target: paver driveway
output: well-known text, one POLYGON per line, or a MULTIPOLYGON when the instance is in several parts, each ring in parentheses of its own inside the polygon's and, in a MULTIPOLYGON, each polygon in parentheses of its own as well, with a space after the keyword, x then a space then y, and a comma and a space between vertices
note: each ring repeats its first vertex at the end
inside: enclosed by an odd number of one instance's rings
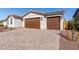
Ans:
POLYGON ((17 50, 15 49, 22 50, 20 49, 24 50, 28 49, 33 50, 38 50, 36 49, 41 50, 39 49, 43 50, 42 49, 48 50, 46 49, 52 49, 50 50, 54 49, 57 50, 55 49, 59 49, 59 44, 60 36, 57 34, 61 31, 55 30, 46 30, 32 29, 22 28, 20 28, 15 30, 4 32, 0 32, 0 49, 4 49, 5 50, 9 49, 14 50, 14 49, 17 50))

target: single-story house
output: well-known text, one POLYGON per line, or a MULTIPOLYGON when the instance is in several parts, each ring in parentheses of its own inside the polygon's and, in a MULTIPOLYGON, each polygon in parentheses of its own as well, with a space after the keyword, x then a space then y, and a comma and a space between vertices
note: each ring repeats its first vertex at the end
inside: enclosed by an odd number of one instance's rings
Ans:
POLYGON ((59 30, 63 30, 63 20, 64 22, 63 16, 64 12, 62 11, 53 12, 47 13, 38 12, 34 11, 31 11, 29 12, 23 16, 21 16, 23 17, 19 16, 13 14, 8 16, 6 20, 7 24, 7 27, 15 28, 19 27, 28 28, 43 29, 52 29, 59 30))
POLYGON ((38 12, 34 11, 31 11, 29 12, 23 16, 23 27, 26 28, 30 28, 43 29, 52 29, 59 30, 63 30, 63 20, 64 22, 63 17, 64 12, 62 11, 53 12, 45 13, 38 12))
POLYGON ((20 27, 24 27, 22 26, 23 22, 22 24, 23 21, 21 16, 19 16, 12 14, 13 15, 9 15, 6 20, 7 24, 7 27, 15 28, 20 27))

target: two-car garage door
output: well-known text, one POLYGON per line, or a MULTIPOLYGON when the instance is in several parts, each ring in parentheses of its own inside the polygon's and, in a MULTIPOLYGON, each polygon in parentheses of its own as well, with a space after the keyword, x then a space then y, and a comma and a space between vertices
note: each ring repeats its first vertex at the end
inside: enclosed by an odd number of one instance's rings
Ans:
MULTIPOLYGON (((47 29, 52 29, 59 30, 60 28, 60 17, 47 17, 47 29)), ((25 22, 25 27, 28 28, 33 28, 40 29, 40 18, 28 18, 30 19, 26 19, 25 22)))
POLYGON ((25 27, 28 28, 34 28, 39 29, 40 27, 40 18, 28 18, 30 19, 26 19, 25 22, 25 27))

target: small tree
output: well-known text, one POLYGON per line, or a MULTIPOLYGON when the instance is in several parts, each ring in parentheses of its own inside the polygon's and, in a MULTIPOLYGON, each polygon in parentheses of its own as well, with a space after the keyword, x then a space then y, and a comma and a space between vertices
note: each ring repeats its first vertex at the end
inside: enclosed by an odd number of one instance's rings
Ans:
POLYGON ((68 30, 72 30, 73 26, 72 28, 72 22, 70 21, 68 21, 68 30))
POLYGON ((79 21, 75 18, 74 17, 71 21, 72 23, 72 28, 73 26, 72 30, 74 31, 77 31, 77 21, 79 21))

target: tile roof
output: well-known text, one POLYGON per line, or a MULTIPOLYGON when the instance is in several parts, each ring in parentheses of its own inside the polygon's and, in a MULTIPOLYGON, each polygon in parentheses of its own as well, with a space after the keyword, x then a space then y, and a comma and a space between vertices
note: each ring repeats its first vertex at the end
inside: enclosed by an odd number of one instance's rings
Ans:
POLYGON ((46 16, 53 15, 61 15, 59 14, 63 15, 64 13, 64 11, 62 11, 52 12, 46 13, 34 11, 29 11, 31 12, 26 13, 23 17, 30 13, 34 13, 46 16))
POLYGON ((21 19, 22 21, 22 17, 14 14, 10 15, 9 15, 6 20, 10 17, 12 16, 13 17, 16 19, 21 19))

